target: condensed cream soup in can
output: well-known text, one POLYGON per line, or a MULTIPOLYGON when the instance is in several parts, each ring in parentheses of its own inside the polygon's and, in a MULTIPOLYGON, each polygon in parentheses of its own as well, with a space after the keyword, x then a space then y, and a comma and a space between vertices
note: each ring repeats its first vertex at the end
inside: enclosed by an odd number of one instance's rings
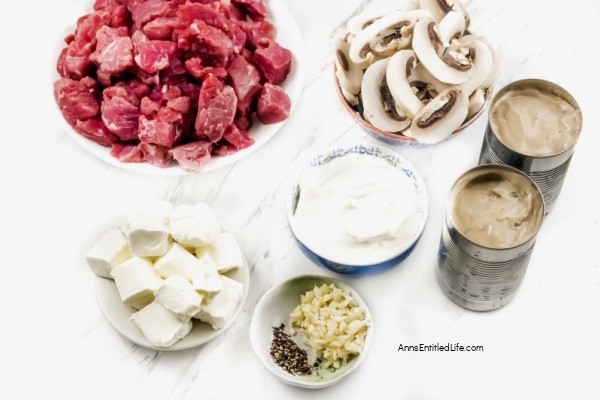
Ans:
POLYGON ((463 308, 475 311, 487 311, 497 309, 509 303, 516 294, 525 274, 545 212, 543 197, 538 187, 528 176, 513 168, 501 165, 483 165, 467 171, 455 183, 451 191, 439 250, 437 275, 440 286, 449 299, 463 308))
POLYGON ((550 212, 559 196, 582 126, 582 118, 580 108, 574 99, 566 90, 555 84, 544 80, 528 79, 514 82, 503 88, 491 102, 488 123, 478 164, 496 164, 507 165, 518 169, 528 175, 538 186, 542 192, 546 205, 546 213, 550 212))

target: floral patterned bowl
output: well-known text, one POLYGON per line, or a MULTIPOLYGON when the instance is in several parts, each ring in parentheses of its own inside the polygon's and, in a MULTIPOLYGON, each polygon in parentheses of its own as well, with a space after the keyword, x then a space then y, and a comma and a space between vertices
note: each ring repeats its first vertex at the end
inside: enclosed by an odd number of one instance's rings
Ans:
POLYGON ((337 273, 359 275, 371 274, 383 271, 395 267, 408 257, 416 246, 421 236, 426 224, 428 216, 428 197, 425 184, 416 169, 404 158, 389 148, 380 145, 360 144, 351 147, 337 148, 325 153, 316 155, 308 167, 309 168, 325 164, 336 158, 343 157, 349 154, 357 154, 367 157, 375 157, 383 159, 392 166, 402 171, 413 183, 416 190, 416 215, 418 223, 415 224, 415 228, 411 235, 410 240, 406 241, 403 246, 398 248, 393 257, 385 259, 374 259, 367 265, 351 265, 326 257, 310 248, 303 239, 297 226, 295 215, 300 194, 299 181, 300 173, 293 177, 290 191, 286 201, 286 209, 288 222, 301 251, 313 262, 337 273))

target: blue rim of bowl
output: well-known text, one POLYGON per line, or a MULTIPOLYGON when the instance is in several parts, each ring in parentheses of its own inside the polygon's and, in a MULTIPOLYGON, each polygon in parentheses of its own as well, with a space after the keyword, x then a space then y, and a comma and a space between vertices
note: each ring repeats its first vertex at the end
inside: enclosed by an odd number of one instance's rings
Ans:
POLYGON ((299 238, 294 228, 293 220, 299 197, 298 179, 299 174, 293 178, 289 195, 286 202, 286 212, 289 226, 300 249, 312 262, 336 273, 350 275, 367 275, 376 274, 395 267, 409 257, 419 242, 427 223, 428 217, 429 204, 426 185, 413 165, 407 160, 392 149, 379 144, 359 144, 349 147, 336 147, 325 153, 316 155, 307 168, 318 166, 329 162, 334 159, 351 154, 357 154, 377 157, 383 159, 396 168, 400 167, 407 176, 413 180, 417 192, 420 196, 419 200, 421 218, 418 228, 413 232, 412 239, 406 247, 393 257, 382 260, 377 260, 371 264, 363 265, 353 265, 335 261, 318 254, 299 238))

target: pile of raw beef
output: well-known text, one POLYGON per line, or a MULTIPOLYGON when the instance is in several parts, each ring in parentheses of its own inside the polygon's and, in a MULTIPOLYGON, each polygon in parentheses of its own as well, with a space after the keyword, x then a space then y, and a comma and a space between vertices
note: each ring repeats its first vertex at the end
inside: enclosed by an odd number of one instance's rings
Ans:
POLYGON ((56 67, 61 77, 53 86, 56 100, 66 120, 79 133, 103 146, 110 147, 112 155, 123 162, 148 162, 164 169, 174 158, 185 171, 198 172, 214 156, 226 156, 255 143, 248 133, 255 111, 261 123, 270 124, 284 121, 290 113, 290 99, 279 85, 287 78, 291 67, 292 53, 274 41, 274 26, 266 20, 267 8, 264 0, 96 0, 93 13, 79 18, 75 33, 66 38, 67 47, 62 51, 56 67))

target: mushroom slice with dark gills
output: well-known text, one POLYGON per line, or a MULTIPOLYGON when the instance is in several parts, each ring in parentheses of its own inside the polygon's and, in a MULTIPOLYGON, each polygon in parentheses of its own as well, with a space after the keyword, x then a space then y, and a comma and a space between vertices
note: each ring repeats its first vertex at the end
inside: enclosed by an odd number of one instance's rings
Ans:
POLYGON ((439 36, 439 31, 437 23, 431 18, 427 18, 419 20, 416 25, 413 32, 413 48, 419 60, 428 71, 436 78, 442 82, 449 84, 462 84, 466 82, 473 76, 472 61, 469 56, 458 52, 445 51, 439 36))
MULTIPOLYGON (((372 9, 366 10, 357 15, 354 16, 349 19, 346 25, 347 31, 355 35, 379 19, 391 13, 389 7, 387 9, 372 9)), ((395 11, 411 11, 418 10, 420 7, 419 0, 405 0, 395 11)))
POLYGON ((468 13, 466 9, 459 0, 420 0, 420 8, 427 11, 431 13, 436 22, 441 22, 444 17, 451 11, 456 11, 462 13, 465 17, 465 29, 468 29, 470 22, 470 18, 468 13))
POLYGON ((373 46, 377 46, 382 40, 388 45, 383 45, 382 49, 390 45, 395 46, 406 41, 410 42, 410 36, 413 28, 419 19, 431 16, 428 12, 420 10, 414 11, 395 11, 382 17, 366 27, 357 34, 352 41, 349 53, 350 59, 357 64, 362 64, 369 61, 373 58, 373 46))
POLYGON ((452 86, 441 93, 428 103, 415 117, 412 121, 411 128, 403 133, 413 138, 422 143, 429 144, 434 144, 439 142, 450 136, 454 131, 460 127, 465 120, 467 116, 469 104, 468 99, 458 86, 452 86))
POLYGON ((386 73, 387 84, 390 92, 395 101, 402 110, 408 117, 413 118, 425 105, 419 97, 421 92, 428 89, 428 84, 425 82, 419 82, 411 85, 409 78, 417 64, 417 60, 414 51, 410 50, 402 50, 390 58, 386 73))
POLYGON ((344 36, 336 36, 333 40, 333 53, 335 65, 335 71, 340 87, 347 93, 354 96, 358 95, 361 89, 361 84, 363 77, 363 71, 362 67, 354 63, 349 57, 350 44, 348 42, 348 33, 344 36))
POLYGON ((410 120, 397 105, 388 88, 386 80, 386 73, 389 62, 389 59, 384 59, 373 63, 366 71, 362 83, 361 94, 364 119, 371 123, 375 127, 380 130, 393 133, 402 131, 410 125, 410 120))
POLYGON ((463 92, 468 98, 477 89, 483 86, 484 83, 492 71, 494 62, 493 56, 489 46, 483 42, 477 40, 469 43, 468 48, 468 53, 469 57, 472 61, 472 68, 471 68, 473 75, 468 81, 460 85, 463 92))
POLYGON ((464 48, 470 46, 475 42, 480 42, 485 44, 489 49, 491 53, 492 59, 492 66, 490 71, 487 76, 482 83, 481 86, 484 90, 492 86, 496 80, 500 72, 502 61, 501 55, 498 49, 493 45, 485 38, 481 36, 473 35, 466 35, 461 38, 457 41, 453 41, 450 47, 455 47, 458 42, 458 46, 464 48))
POLYGON ((451 11, 439 22, 439 26, 440 38, 442 43, 445 47, 449 46, 451 41, 455 39, 460 39, 464 34, 466 30, 466 20, 464 14, 456 11, 451 11))

